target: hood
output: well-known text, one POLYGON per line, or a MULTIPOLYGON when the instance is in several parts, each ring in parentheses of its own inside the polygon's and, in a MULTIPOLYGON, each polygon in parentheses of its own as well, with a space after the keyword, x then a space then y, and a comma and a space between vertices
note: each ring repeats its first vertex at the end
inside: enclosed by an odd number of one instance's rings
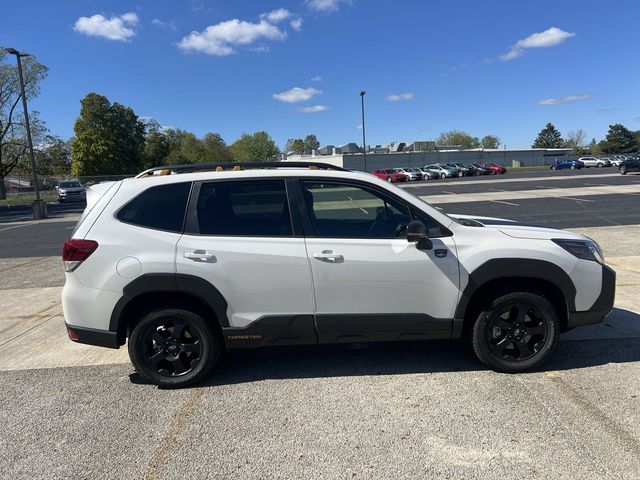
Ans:
POLYGON ((577 239, 588 239, 585 236, 564 230, 557 229, 536 225, 523 223, 512 220, 493 217, 487 217, 467 215, 459 215, 455 214, 449 216, 464 221, 468 221, 471 226, 480 226, 497 230, 506 235, 514 238, 531 239, 550 239, 554 238, 577 239), (477 225, 472 225, 473 221, 477 225))

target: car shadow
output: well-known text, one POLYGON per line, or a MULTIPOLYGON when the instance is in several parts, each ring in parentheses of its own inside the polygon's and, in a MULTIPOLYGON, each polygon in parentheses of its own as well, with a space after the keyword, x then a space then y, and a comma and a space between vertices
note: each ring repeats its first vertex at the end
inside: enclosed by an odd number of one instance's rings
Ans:
MULTIPOLYGON (((253 350, 237 350, 229 352, 223 356, 214 373, 198 386, 209 387, 278 379, 288 379, 440 373, 449 372, 486 371, 490 370, 477 360, 466 344, 460 340, 433 340, 433 341, 356 344, 323 346, 266 348, 253 350)), ((613 337, 601 332, 594 332, 576 339, 561 339, 553 355, 538 371, 553 371, 586 368, 613 363, 626 363, 640 361, 640 335, 621 327, 617 323, 627 324, 631 321, 640 326, 640 315, 630 311, 615 309, 605 322, 615 330, 613 337)), ((133 383, 146 383, 134 372, 130 377, 133 383)), ((595 330, 599 325, 582 328, 595 330)))

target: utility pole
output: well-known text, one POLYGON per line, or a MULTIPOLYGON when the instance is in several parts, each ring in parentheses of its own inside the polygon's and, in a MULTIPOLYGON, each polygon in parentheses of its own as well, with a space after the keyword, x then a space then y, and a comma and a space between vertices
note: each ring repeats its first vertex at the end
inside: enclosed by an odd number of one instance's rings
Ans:
POLYGON ((35 196, 35 200, 33 204, 33 211, 34 219, 47 218, 46 206, 40 197, 37 173, 37 168, 35 160, 28 111, 27 102, 24 85, 24 80, 23 76, 21 58, 30 56, 30 54, 22 53, 12 48, 7 48, 4 50, 8 53, 16 56, 21 92, 22 102, 24 114, 28 146, 33 179, 32 181, 34 186, 35 196))
POLYGON ((367 171, 366 147, 365 122, 364 97, 366 93, 363 89, 360 93, 361 99, 361 103, 362 125, 362 133, 363 149, 364 171, 367 171))

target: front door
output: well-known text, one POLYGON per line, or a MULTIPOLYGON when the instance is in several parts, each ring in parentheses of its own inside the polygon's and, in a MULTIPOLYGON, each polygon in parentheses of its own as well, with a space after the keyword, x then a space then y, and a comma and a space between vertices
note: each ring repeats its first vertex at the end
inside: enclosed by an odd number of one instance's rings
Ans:
POLYGON ((318 339, 320 343, 437 338, 448 338, 451 334, 452 321, 458 298, 459 273, 455 245, 448 232, 424 216, 421 220, 428 222, 433 249, 428 251, 419 250, 405 239, 407 224, 419 215, 412 206, 380 189, 352 182, 336 180, 310 180, 300 180, 301 194, 306 207, 307 231, 306 245, 313 278, 318 339))

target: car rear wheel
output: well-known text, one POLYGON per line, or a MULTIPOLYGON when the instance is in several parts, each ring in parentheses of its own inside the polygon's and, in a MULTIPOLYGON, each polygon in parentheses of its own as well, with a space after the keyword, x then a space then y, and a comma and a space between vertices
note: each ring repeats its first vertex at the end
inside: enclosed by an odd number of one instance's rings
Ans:
POLYGON ((625 165, 621 165, 619 168, 619 173, 623 175, 626 175, 627 171, 627 169, 625 165))
POLYGON ((497 174, 496 170, 492 170, 491 173, 492 175, 496 175, 497 174))
POLYGON ((218 333, 204 317, 193 311, 180 308, 165 308, 147 313, 134 328, 129 339, 128 347, 130 359, 138 372, 144 379, 156 385, 167 388, 185 387, 199 382, 213 370, 221 354, 222 346, 218 333))
POLYGON ((552 304, 545 298, 533 292, 513 292, 498 297, 484 307, 478 316, 471 332, 472 348, 481 361, 494 370, 507 373, 515 373, 530 370, 539 366, 548 358, 557 343, 559 334, 559 324, 558 315, 552 304))
POLYGON ((575 170, 576 168, 576 166, 575 165, 571 165, 570 169, 575 170))
POLYGON ((604 166, 603 163, 598 163, 597 166, 598 168, 602 168, 604 166))
POLYGON ((463 172, 459 172, 458 175, 459 179, 460 178, 464 176, 464 173, 463 172))
POLYGON ((441 180, 442 179, 446 178, 446 174, 445 173, 441 173, 440 176, 441 180))

